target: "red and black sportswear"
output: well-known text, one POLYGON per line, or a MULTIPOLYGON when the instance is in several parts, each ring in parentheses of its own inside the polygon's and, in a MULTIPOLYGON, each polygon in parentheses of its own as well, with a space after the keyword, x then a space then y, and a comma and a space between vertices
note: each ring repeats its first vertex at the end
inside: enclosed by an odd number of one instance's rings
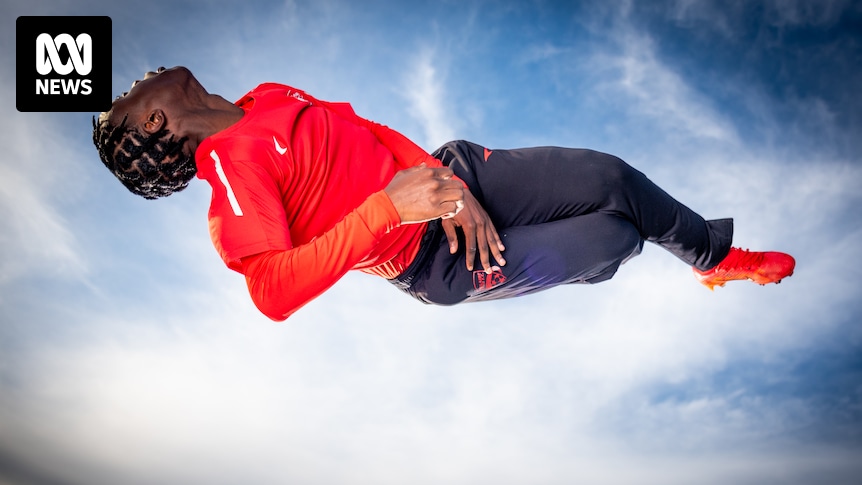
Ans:
POLYGON ((203 140, 195 153, 199 177, 208 181, 213 189, 209 218, 211 240, 227 266, 246 275, 253 300, 262 312, 274 320, 282 320, 329 288, 349 270, 359 270, 391 279, 401 273, 414 258, 427 224, 401 225, 399 215, 383 190, 397 171, 424 163, 431 168, 442 164, 398 132, 357 116, 349 104, 320 101, 298 89, 268 82, 257 87, 235 103, 246 112, 239 122, 203 140))

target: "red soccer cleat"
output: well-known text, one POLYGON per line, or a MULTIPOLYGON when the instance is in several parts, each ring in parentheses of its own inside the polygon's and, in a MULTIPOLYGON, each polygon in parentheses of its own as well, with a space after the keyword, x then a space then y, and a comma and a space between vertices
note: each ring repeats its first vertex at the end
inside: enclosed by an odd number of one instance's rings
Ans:
POLYGON ((769 283, 779 283, 784 278, 792 275, 795 267, 795 261, 793 257, 787 254, 779 252, 753 252, 736 248, 731 248, 730 253, 716 266, 704 272, 693 268, 696 279, 711 290, 716 286, 724 286, 726 282, 734 280, 751 280, 761 285, 769 283))

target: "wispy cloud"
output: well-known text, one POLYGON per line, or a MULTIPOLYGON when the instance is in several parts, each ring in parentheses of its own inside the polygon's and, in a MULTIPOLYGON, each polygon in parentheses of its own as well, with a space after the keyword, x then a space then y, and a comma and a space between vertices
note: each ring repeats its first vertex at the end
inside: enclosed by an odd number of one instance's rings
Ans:
MULTIPOLYGON (((62 147, 68 143, 58 132, 49 117, 39 114, 17 116, 15 121, 5 117, 0 127, 0 141, 6 148, 6 153, 0 162, 0 210, 4 215, 0 224, 0 245, 6 256, 0 261, 0 285, 18 277, 34 272, 62 277, 84 273, 87 268, 79 256, 76 239, 62 213, 62 195, 71 195, 74 191, 64 186, 77 154, 62 147)), ((3 86, 0 90, 8 100, 14 97, 13 90, 3 86)))
POLYGON ((661 62, 656 55, 654 45, 648 34, 634 30, 623 21, 614 30, 616 41, 612 50, 597 53, 592 63, 598 72, 604 72, 606 83, 599 89, 608 103, 625 103, 628 114, 639 115, 644 122, 653 123, 662 126, 664 132, 680 138, 699 138, 726 143, 737 143, 738 137, 732 124, 722 116, 716 108, 711 105, 708 97, 696 91, 677 73, 661 62))
POLYGON ((410 74, 406 76, 404 94, 411 106, 411 111, 421 124, 425 133, 424 146, 438 146, 447 141, 454 139, 458 126, 457 117, 449 110, 450 104, 446 94, 446 82, 445 67, 441 69, 440 60, 433 49, 426 49, 414 59, 413 64, 408 70, 410 74))

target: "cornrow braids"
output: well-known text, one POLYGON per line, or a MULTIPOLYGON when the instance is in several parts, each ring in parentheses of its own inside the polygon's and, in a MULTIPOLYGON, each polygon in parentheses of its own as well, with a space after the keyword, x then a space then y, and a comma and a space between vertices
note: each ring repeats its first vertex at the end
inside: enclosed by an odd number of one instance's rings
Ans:
POLYGON ((176 138, 164 127, 152 135, 147 135, 138 129, 126 126, 127 115, 118 126, 114 126, 107 120, 96 121, 93 117, 93 142, 97 149, 102 162, 120 181, 130 192, 148 199, 156 199, 183 190, 196 173, 196 166, 192 155, 186 155, 182 149, 189 137, 176 138))

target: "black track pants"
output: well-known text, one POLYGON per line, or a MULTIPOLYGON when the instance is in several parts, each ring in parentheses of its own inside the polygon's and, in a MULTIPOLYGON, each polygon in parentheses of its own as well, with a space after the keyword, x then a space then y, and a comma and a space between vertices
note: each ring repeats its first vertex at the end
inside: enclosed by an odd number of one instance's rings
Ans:
POLYGON ((447 241, 438 223, 431 224, 416 258, 406 272, 391 282, 423 302, 446 305, 463 302, 505 298, 535 292, 561 284, 598 282, 610 279, 622 263, 641 252, 644 240, 660 245, 690 265, 704 270, 719 264, 729 251, 733 232, 731 219, 707 221, 674 199, 639 172, 616 157, 591 150, 545 147, 504 150, 489 150, 467 141, 453 141, 433 153, 469 186, 471 192, 488 213, 504 243, 506 265, 487 275, 482 268, 477 253, 473 271, 466 270, 463 234, 456 255, 450 255, 447 241))

